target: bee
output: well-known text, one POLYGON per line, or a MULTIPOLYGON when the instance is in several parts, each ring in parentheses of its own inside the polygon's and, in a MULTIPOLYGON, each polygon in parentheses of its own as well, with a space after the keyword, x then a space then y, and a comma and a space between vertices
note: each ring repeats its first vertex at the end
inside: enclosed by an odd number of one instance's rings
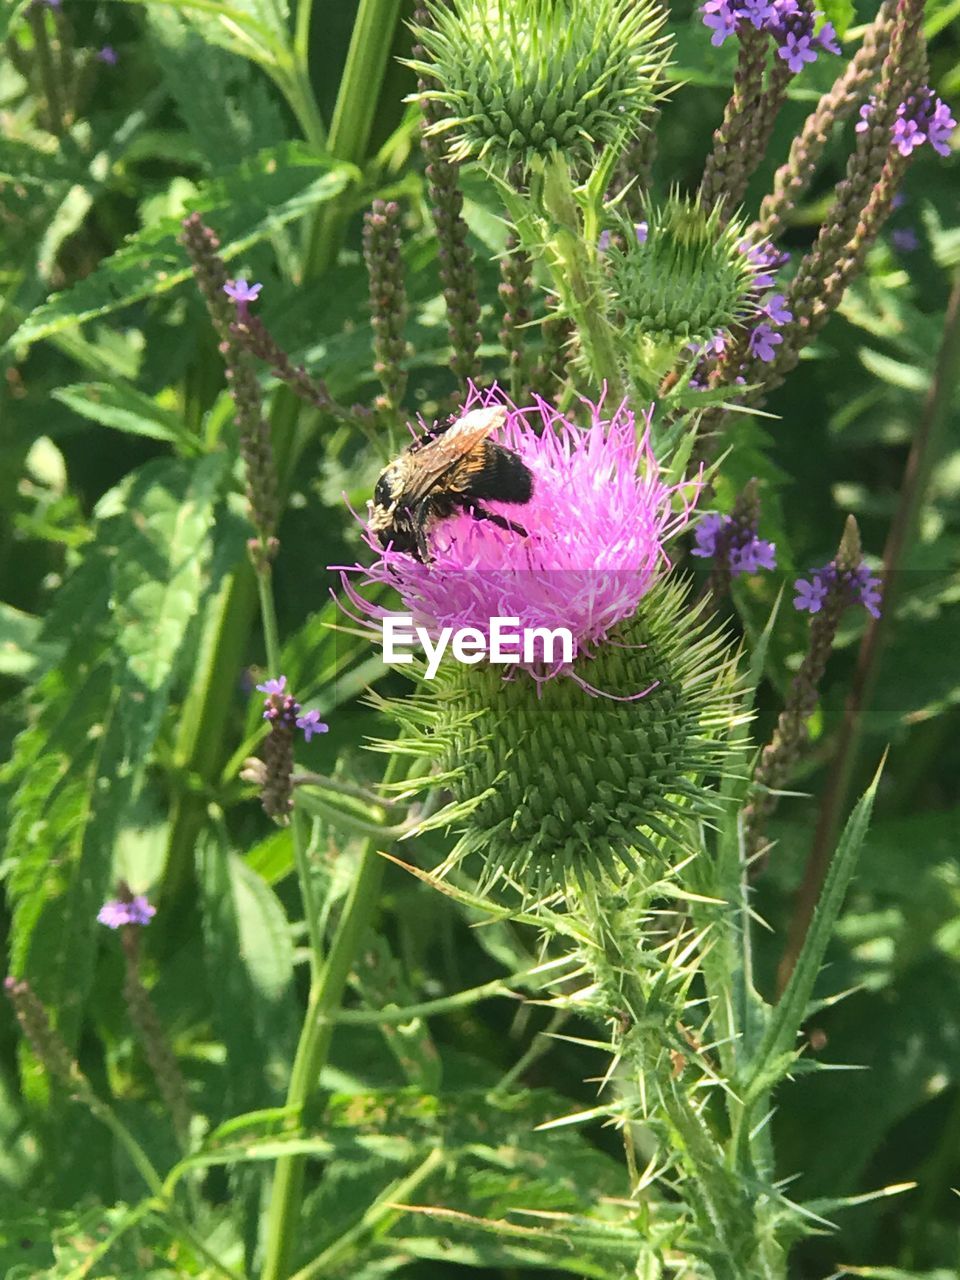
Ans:
POLYGON ((455 421, 432 428, 408 446, 379 476, 369 508, 369 526, 383 545, 410 554, 423 564, 431 559, 426 534, 439 521, 463 511, 479 521, 486 521, 522 536, 528 536, 523 526, 487 509, 482 502, 492 500, 521 505, 529 502, 533 491, 533 475, 518 455, 488 438, 506 420, 506 408, 499 406, 472 410, 455 421))

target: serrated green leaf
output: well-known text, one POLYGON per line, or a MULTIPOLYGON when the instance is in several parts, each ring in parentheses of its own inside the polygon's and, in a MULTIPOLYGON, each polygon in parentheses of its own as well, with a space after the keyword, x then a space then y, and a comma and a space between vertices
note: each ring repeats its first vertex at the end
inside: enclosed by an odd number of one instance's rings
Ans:
POLYGON ((94 382, 72 384, 52 391, 53 397, 85 418, 111 428, 127 433, 170 442, 187 454, 199 452, 199 443, 176 414, 163 408, 154 400, 122 382, 94 382))
MULTIPOLYGON (((221 255, 227 263, 290 222, 344 191, 357 172, 350 166, 319 156, 303 143, 290 143, 262 152, 223 177, 202 185, 198 197, 190 202, 189 211, 199 211, 214 224, 221 239, 221 255)), ((192 276, 186 255, 179 243, 180 221, 169 217, 128 238, 124 245, 72 288, 51 297, 28 317, 7 342, 7 350, 22 347, 140 300, 171 291, 192 276)))
POLYGON ((96 958, 96 913, 110 889, 115 841, 136 793, 168 701, 170 682, 187 648, 187 632, 205 590, 212 545, 209 530, 228 458, 224 454, 195 463, 156 461, 129 477, 100 504, 98 532, 77 572, 64 586, 41 640, 65 644, 63 660, 46 674, 31 695, 35 713, 30 727, 19 738, 4 780, 15 789, 7 848, 10 899, 12 904, 11 967, 28 978, 51 1011, 69 1045, 75 1044, 96 958))

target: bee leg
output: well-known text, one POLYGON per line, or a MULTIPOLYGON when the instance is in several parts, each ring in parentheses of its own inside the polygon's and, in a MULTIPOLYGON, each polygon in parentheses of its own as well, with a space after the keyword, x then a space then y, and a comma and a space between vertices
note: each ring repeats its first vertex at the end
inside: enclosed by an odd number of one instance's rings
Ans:
POLYGON ((426 536, 428 525, 435 513, 432 504, 428 501, 423 501, 415 512, 413 520, 413 532, 416 549, 416 558, 422 563, 428 563, 431 558, 426 536))
POLYGON ((529 535, 523 526, 485 508, 475 500, 467 499, 462 499, 460 503, 462 509, 471 515, 476 521, 488 521, 500 528, 514 532, 525 537, 529 535))

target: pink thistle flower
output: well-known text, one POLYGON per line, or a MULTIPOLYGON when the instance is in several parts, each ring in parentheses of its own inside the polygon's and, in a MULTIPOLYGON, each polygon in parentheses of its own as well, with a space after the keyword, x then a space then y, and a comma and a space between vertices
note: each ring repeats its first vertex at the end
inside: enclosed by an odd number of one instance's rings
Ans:
MULTIPOLYGON (((575 657, 592 658, 620 621, 633 617, 641 599, 670 564, 664 545, 686 526, 700 483, 672 486, 663 480, 649 443, 649 413, 639 429, 634 413, 623 402, 607 419, 601 403, 583 402, 589 412, 589 426, 580 427, 538 396, 531 408, 517 409, 495 388, 484 394, 472 387, 464 410, 505 403, 509 414, 496 442, 517 453, 533 475, 533 494, 528 504, 485 503, 491 510, 524 525, 527 537, 462 513, 437 523, 429 533, 431 561, 423 565, 408 554, 382 548, 368 528, 364 537, 378 557, 369 569, 353 566, 342 572, 346 596, 365 622, 375 628, 393 611, 367 601, 361 593, 364 584, 394 587, 414 622, 436 637, 443 628, 477 628, 489 642, 493 617, 518 618, 520 629, 565 627, 572 633, 575 657), (365 575, 357 586, 348 574, 365 575)), ((563 664, 524 666, 538 682, 569 673, 591 692, 599 693, 563 664)))

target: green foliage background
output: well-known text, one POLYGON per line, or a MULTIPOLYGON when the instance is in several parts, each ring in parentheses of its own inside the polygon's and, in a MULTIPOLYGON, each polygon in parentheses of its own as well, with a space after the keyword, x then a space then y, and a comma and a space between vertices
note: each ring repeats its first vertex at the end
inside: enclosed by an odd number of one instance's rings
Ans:
MULTIPOLYGON (((283 0, 186 5, 63 0, 77 52, 76 115, 57 134, 37 117, 43 86, 24 80, 11 53, 0 69, 0 682, 6 847, 0 920, 12 972, 27 972, 87 1074, 162 1169, 176 1163, 175 1140, 125 1013, 118 941, 94 920, 120 874, 159 905, 144 941, 147 982, 190 1085, 192 1107, 210 1132, 206 1172, 184 1174, 204 1204, 206 1238, 251 1259, 231 1205, 257 1222, 258 1164, 292 1148, 276 1112, 231 1129, 231 1117, 281 1106, 309 976, 289 830, 271 828, 237 769, 261 732, 251 675, 264 675, 230 409, 215 341, 177 238, 181 216, 196 208, 218 232, 230 271, 265 283, 259 312, 283 345, 346 404, 376 395, 359 213, 378 195, 402 201, 412 349, 407 411, 427 411, 454 388, 410 93, 414 81, 392 57, 379 88, 324 146, 291 49, 283 0), (83 57, 108 42, 120 53, 116 67, 83 57)), ((807 1024, 812 1058, 862 1069, 805 1075, 778 1093, 773 1127, 780 1174, 805 1201, 915 1182, 914 1189, 851 1208, 792 1260, 798 1279, 840 1274, 944 1280, 960 1270, 960 809, 960 407, 953 398, 854 772, 857 795, 891 746, 873 824, 819 989, 851 993, 807 1024)), ((376 934, 351 981, 352 1004, 371 1015, 338 1027, 308 1148, 325 1169, 304 1205, 303 1258, 327 1258, 319 1275, 447 1277, 464 1264, 503 1280, 528 1266, 597 1276, 586 1237, 574 1246, 513 1216, 498 1234, 388 1209, 395 1200, 497 1219, 515 1205, 575 1213, 626 1193, 617 1134, 591 1125, 534 1132, 535 1124, 593 1106, 597 1055, 574 1042, 586 1029, 568 1021, 569 1041, 537 1039, 550 1011, 505 999, 496 984, 533 963, 534 936, 506 923, 476 930, 469 912, 397 868, 388 869, 376 934), (378 1025, 377 1010, 438 999, 487 982, 502 996, 452 1005, 438 1016, 378 1025), (415 1187, 396 1186, 441 1140, 456 1160, 415 1187), (523 1095, 497 1089, 522 1059, 523 1095)), ((743 418, 718 491, 724 506, 753 474, 765 481, 765 534, 776 538, 785 579, 831 557, 848 509, 858 516, 868 551, 881 552, 927 394, 960 252, 960 162, 923 155, 911 170, 896 225, 916 227, 921 247, 899 254, 886 234, 813 352, 766 407, 776 418, 743 418)), ((0 1009, 0 1273, 15 1277, 200 1275, 205 1264, 150 1205, 102 1257, 96 1252, 139 1203, 143 1188, 109 1132, 50 1085, 0 1009)), ((329 565, 354 561, 361 544, 346 503, 363 504, 390 446, 297 405, 282 390, 273 394, 272 417, 286 503, 275 575, 285 671, 300 700, 318 707, 332 729, 299 753, 309 768, 360 784, 377 776, 363 742, 387 729, 362 693, 398 691, 366 646, 335 630, 329 565)), ((772 825, 778 844, 757 887, 761 989, 771 991, 837 737, 863 620, 850 616, 831 668, 801 788, 772 825)), ((695 186, 731 81, 732 51, 713 49, 697 16, 682 2, 670 14, 678 52, 655 173, 659 186, 695 186)), ((466 211, 482 285, 485 370, 500 370, 496 262, 505 234, 491 189, 468 175, 466 211)), ((348 0, 315 12, 308 59, 320 115, 330 120, 355 13, 348 0)), ((799 79, 746 202, 755 209, 804 114, 833 77, 824 58, 799 79)), ((790 608, 782 612, 768 653, 757 738, 767 735, 806 632, 790 608)), ((959 5, 937 0, 928 6, 932 84, 956 106, 960 85, 959 5)), ((361 842, 319 822, 313 848, 317 891, 337 913, 361 842)), ((804 247, 845 158, 839 145, 786 239, 804 247)), ((774 578, 746 585, 740 607, 761 626, 779 588, 774 578)), ((3 0, 0 33, 30 53, 23 6, 3 0)), ((431 865, 428 839, 403 856, 431 865)), ((393 54, 409 52, 410 34, 398 26, 393 54)))

